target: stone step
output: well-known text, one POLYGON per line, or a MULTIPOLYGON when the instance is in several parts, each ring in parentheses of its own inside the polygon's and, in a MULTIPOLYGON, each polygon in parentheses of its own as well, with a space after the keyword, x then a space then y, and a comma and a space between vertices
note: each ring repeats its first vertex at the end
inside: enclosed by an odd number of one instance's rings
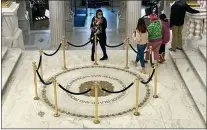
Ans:
POLYGON ((4 58, 2 62, 2 92, 6 87, 6 85, 9 80, 10 77, 15 69, 15 67, 17 64, 21 56, 22 50, 18 48, 9 48, 7 53, 4 58))
POLYGON ((204 46, 198 46, 198 49, 204 60, 207 61, 206 52, 206 47, 204 46))
POLYGON ((170 56, 176 67, 187 88, 195 103, 199 111, 205 122, 206 122, 206 89, 200 81, 200 80, 197 75, 194 71, 193 66, 192 68, 189 62, 186 58, 184 53, 182 52, 177 51, 176 53, 172 52, 170 52, 170 56))
POLYGON ((2 55, 1 59, 3 59, 7 52, 8 48, 7 46, 2 46, 2 55))
POLYGON ((207 87, 206 86, 206 62, 199 53, 198 50, 193 49, 188 47, 184 47, 184 53, 187 58, 189 61, 191 65, 200 79, 201 83, 202 81, 203 86, 207 87))

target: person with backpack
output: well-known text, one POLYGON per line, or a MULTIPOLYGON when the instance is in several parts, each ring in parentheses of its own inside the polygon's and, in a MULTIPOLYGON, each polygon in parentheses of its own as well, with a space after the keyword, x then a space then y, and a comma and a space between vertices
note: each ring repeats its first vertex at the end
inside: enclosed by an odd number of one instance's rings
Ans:
POLYGON ((158 62, 159 58, 159 50, 162 43, 162 24, 161 20, 159 20, 156 14, 152 14, 148 17, 150 17, 150 21, 151 21, 150 25, 148 27, 148 38, 149 42, 147 46, 147 50, 148 50, 146 54, 145 60, 149 60, 149 59, 150 51, 149 53, 150 46, 152 46, 152 50, 154 53, 154 60, 157 60, 158 62))
POLYGON ((140 18, 138 21, 137 25, 136 30, 133 34, 132 38, 136 41, 137 45, 137 54, 135 62, 135 66, 137 66, 137 63, 139 60, 142 68, 140 71, 141 73, 146 74, 145 68, 144 53, 145 50, 148 42, 148 35, 147 28, 145 23, 144 18, 140 18))
POLYGON ((165 60, 165 46, 170 40, 170 25, 168 21, 167 16, 165 14, 161 14, 159 17, 162 22, 162 43, 160 47, 159 54, 159 63, 163 63, 165 60))

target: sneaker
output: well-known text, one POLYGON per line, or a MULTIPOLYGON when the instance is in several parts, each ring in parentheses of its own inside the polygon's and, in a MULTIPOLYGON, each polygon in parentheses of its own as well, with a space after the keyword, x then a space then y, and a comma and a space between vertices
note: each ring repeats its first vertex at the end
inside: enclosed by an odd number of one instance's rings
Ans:
POLYGON ((183 51, 183 49, 181 48, 176 47, 177 50, 183 51))
POLYGON ((168 50, 175 52, 176 52, 176 50, 172 48, 171 48, 168 50))

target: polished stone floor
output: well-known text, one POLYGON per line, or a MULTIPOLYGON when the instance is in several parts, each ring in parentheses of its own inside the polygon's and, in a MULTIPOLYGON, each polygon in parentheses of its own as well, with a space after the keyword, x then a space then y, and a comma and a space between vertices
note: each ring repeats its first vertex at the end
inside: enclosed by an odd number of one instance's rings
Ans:
MULTIPOLYGON (((2 98, 2 127, 5 128, 205 128, 205 124, 185 86, 179 77, 177 71, 167 53, 166 63, 159 66, 158 71, 158 94, 159 98, 155 99, 150 96, 148 100, 140 110, 141 115, 137 117, 133 115, 133 110, 118 116, 104 118, 100 118, 101 123, 96 125, 93 122, 93 118, 82 118, 70 115, 61 110, 60 117, 53 117, 54 111, 51 106, 45 103, 44 96, 42 98, 42 92, 44 88, 41 83, 38 82, 38 92, 40 97, 40 101, 33 100, 34 94, 32 63, 34 61, 38 62, 39 56, 39 51, 24 51, 21 59, 2 98)), ((93 64, 90 60, 90 52, 86 50, 70 50, 66 52, 67 60, 66 64, 69 70, 73 70, 57 77, 57 81, 64 86, 70 85, 72 91, 76 92, 79 90, 74 86, 79 86, 80 84, 90 80, 103 80, 112 83, 118 91, 121 87, 119 81, 121 79, 125 86, 129 84, 134 80, 133 75, 119 70, 124 70, 125 62, 125 50, 108 50, 109 56, 110 56, 108 61, 98 61, 100 66, 109 66, 118 68, 118 70, 99 68, 83 68, 79 70, 75 70, 73 68, 88 66, 93 64), (102 76, 109 76, 107 77, 100 77, 102 76), (111 77, 115 79, 107 78, 111 77), (87 75, 88 77, 83 77, 87 75)), ((57 88, 58 96, 58 102, 60 109, 63 109, 72 113, 81 114, 93 114, 93 105, 85 103, 88 102, 94 101, 94 97, 82 96, 76 96, 72 98, 59 88, 57 88), (84 110, 85 106, 88 111, 84 110), (77 101, 74 99, 80 99, 77 101), (84 99, 84 101, 79 101, 84 99)), ((125 94, 121 96, 114 102, 106 102, 100 103, 100 114, 111 114, 115 112, 119 112, 124 111, 132 107, 135 100, 134 90, 134 85, 125 94)), ((62 72, 62 53, 58 52, 54 57, 43 57, 44 80, 52 76, 62 72)), ((148 75, 143 75, 139 73, 140 65, 136 67, 130 62, 135 59, 135 54, 133 51, 129 51, 130 68, 128 71, 139 74, 145 79, 147 79, 148 75)), ((46 88, 46 96, 53 105, 53 90, 51 85, 46 88)), ((146 91, 144 86, 140 85, 140 100, 141 102, 146 91)), ((110 95, 99 100, 101 101, 115 98, 119 95, 110 95)), ((149 85, 150 90, 153 91, 153 80, 149 85)), ((99 59, 102 55, 101 51, 98 51, 98 57, 99 59)), ((53 51, 45 51, 50 53, 53 51)))

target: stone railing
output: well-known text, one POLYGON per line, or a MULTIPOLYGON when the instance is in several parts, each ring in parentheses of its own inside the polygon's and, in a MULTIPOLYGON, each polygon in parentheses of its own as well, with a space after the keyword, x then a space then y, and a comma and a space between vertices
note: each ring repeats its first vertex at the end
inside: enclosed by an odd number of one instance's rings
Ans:
POLYGON ((206 39, 207 25, 206 27, 207 21, 207 13, 206 9, 198 8, 194 8, 200 11, 200 13, 194 14, 188 13, 186 14, 188 18, 187 24, 186 28, 187 26, 187 38, 191 39, 195 39, 197 40, 202 39, 206 39))

